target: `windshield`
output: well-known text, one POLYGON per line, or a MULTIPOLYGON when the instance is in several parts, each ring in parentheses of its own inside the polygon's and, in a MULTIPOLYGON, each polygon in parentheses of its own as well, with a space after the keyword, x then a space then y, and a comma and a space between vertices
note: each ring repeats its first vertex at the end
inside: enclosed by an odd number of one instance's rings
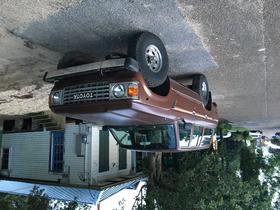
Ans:
POLYGON ((131 149, 139 149, 143 150, 148 149, 146 150, 153 149, 176 149, 176 137, 175 132, 174 125, 148 125, 146 126, 122 126, 110 127, 109 129, 114 137, 120 145, 126 148, 131 149))

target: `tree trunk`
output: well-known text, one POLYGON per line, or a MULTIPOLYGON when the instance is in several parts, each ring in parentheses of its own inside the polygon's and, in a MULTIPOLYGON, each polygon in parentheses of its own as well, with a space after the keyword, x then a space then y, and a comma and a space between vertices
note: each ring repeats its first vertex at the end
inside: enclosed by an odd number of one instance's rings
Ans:
POLYGON ((223 133, 221 132, 219 133, 220 137, 220 140, 222 143, 223 139, 223 133))
POLYGON ((225 142, 223 140, 223 132, 221 131, 219 132, 220 136, 221 146, 219 151, 221 159, 222 170, 223 169, 224 171, 225 160, 224 156, 225 150, 224 152, 225 148, 225 142))
POLYGON ((159 184, 161 179, 162 169, 162 153, 160 152, 156 152, 154 153, 150 153, 149 156, 149 160, 150 176, 153 181, 154 184, 159 184))

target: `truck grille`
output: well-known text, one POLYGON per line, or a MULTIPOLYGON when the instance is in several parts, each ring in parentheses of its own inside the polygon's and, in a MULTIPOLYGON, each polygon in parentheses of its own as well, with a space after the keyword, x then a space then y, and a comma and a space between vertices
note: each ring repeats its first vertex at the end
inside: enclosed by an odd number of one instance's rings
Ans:
POLYGON ((100 82, 96 83, 82 84, 79 85, 71 86, 64 88, 63 95, 63 104, 65 105, 69 104, 73 104, 92 103, 98 101, 105 101, 109 100, 109 83, 107 82, 100 82))

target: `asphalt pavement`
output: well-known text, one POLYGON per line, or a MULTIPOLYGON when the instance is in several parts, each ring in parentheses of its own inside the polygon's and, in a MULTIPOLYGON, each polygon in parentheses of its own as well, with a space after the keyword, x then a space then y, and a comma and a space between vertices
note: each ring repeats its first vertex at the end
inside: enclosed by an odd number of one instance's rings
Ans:
MULTIPOLYGON (((125 52, 128 43, 137 32, 144 31, 149 31, 158 35, 165 44, 169 55, 170 65, 170 75, 185 75, 195 72, 202 72, 207 75, 214 99, 218 104, 219 113, 221 118, 225 118, 236 124, 252 128, 280 128, 280 92, 280 62, 279 58, 280 46, 280 2, 276 0, 252 1, 235 0, 215 1, 179 0, 151 1, 115 0, 101 1, 79 0, 44 1, 23 0, 21 1, 1 1, 0 10, 0 29, 4 27, 10 36, 2 36, 0 31, 0 50, 1 60, 0 73, 5 79, 2 83, 11 90, 15 87, 19 90, 30 83, 35 84, 40 95, 33 94, 33 100, 39 100, 47 95, 48 91, 40 92, 40 76, 44 70, 51 67, 55 68, 55 63, 63 53, 71 51, 81 51, 100 57, 112 52, 125 52), (39 66, 41 74, 35 72, 39 66), (30 76, 26 78, 19 76, 25 74, 30 76), (21 49, 18 53, 17 49, 21 49)), ((0 106, 0 114, 5 112, 11 114, 8 108, 19 102, 15 99, 5 98, 7 109, 0 106)), ((21 104, 26 104, 30 100, 26 99, 21 104)), ((6 97, 10 93, 0 93, 6 97)), ((32 102, 26 107, 32 107, 32 102)), ((20 113, 28 111, 21 109, 20 113)), ((42 109, 47 107, 41 105, 42 109)))
POLYGON ((227 119, 238 125, 244 126, 250 128, 280 128, 280 82, 280 62, 279 58, 280 46, 280 2, 276 0, 254 1, 224 0, 226 1, 200 1, 192 0, 186 1, 180 0, 179 2, 185 16, 189 19, 191 23, 199 25, 199 35, 220 67, 215 70, 210 72, 206 72, 215 100, 218 104, 220 117, 227 119))
MULTIPOLYGON (((133 38, 136 34, 142 31, 147 31, 157 34, 163 41, 167 49, 170 59, 170 69, 173 74, 183 74, 187 72, 207 71, 216 68, 217 66, 212 57, 205 48, 200 39, 189 25, 179 10, 177 2, 172 0, 158 1, 150 1, 118 0, 96 1, 86 0, 60 10, 49 15, 43 19, 40 18, 23 25, 13 26, 13 33, 51 50, 63 53, 71 51, 79 51, 91 54, 96 57, 103 57, 112 52, 117 52, 126 53, 127 45, 133 38)), ((3 11, 5 16, 14 16, 11 14, 3 11)), ((23 0, 27 3, 31 4, 32 0, 23 0)), ((4 6, 11 8, 11 4, 4 6)))

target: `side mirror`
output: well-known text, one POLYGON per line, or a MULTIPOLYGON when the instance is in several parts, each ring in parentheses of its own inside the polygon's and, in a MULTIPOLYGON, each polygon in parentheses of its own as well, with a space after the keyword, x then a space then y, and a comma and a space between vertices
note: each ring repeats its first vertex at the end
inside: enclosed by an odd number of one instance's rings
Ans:
POLYGON ((192 128, 192 124, 187 122, 184 120, 183 121, 183 126, 185 130, 187 129, 191 129, 192 128))
POLYGON ((109 127, 107 126, 103 126, 102 129, 104 131, 108 131, 109 129, 109 127))

